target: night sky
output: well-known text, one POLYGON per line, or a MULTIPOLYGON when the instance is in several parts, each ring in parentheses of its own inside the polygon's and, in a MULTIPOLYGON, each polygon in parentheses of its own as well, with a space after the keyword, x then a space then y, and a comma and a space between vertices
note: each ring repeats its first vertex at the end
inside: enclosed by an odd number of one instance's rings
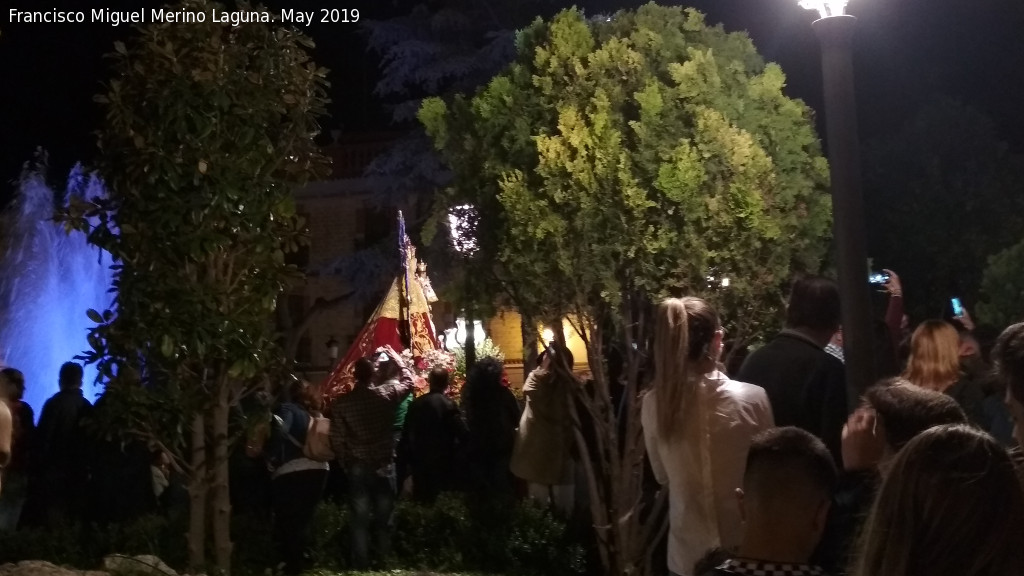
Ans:
MULTIPOLYGON (((1018 151, 1024 148, 1024 0, 851 0, 848 12, 860 18, 855 52, 860 126, 863 140, 886 134, 924 103, 938 96, 950 96, 974 106, 994 119, 1002 137, 1018 151)), ((75 161, 91 162, 95 154, 95 130, 99 128, 101 110, 91 100, 109 76, 108 64, 101 56, 110 51, 114 40, 125 38, 132 30, 124 25, 115 28, 101 24, 10 24, 7 7, 38 10, 48 8, 85 10, 102 7, 120 10, 163 6, 163 1, 109 0, 93 3, 76 0, 15 0, 0 11, 0 82, 3 92, 0 110, 0 202, 6 202, 22 165, 39 145, 49 150, 54 177, 61 177, 75 161)), ((821 107, 821 78, 818 46, 810 25, 816 14, 798 7, 797 0, 694 0, 689 4, 707 13, 711 22, 722 22, 728 30, 748 30, 765 59, 780 63, 789 78, 789 95, 806 100, 815 110, 821 107)), ((316 61, 331 69, 331 117, 324 121, 325 130, 342 127, 347 133, 388 128, 386 108, 371 94, 379 62, 367 52, 356 24, 319 24, 306 28, 317 44, 316 61)), ((264 2, 269 9, 359 8, 363 19, 383 19, 408 10, 411 0, 353 0, 349 2, 272 0, 264 2)), ((635 0, 587 0, 575 3, 590 13, 605 13, 642 4, 635 0)))

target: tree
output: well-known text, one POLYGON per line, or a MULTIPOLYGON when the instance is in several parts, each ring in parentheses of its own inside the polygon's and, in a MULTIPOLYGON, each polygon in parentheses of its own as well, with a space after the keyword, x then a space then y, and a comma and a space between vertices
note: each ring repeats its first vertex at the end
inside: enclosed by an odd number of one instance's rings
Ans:
POLYGON ((865 188, 871 255, 882 266, 896 270, 903 280, 908 311, 917 318, 938 317, 951 296, 961 296, 969 306, 977 300, 986 258, 1024 237, 1024 196, 1020 192, 1024 164, 998 139, 992 121, 978 111, 945 98, 926 105, 892 137, 876 141, 868 147, 865 165, 865 188))
POLYGON ((449 177, 447 169, 434 150, 429 139, 416 122, 416 116, 423 98, 473 92, 505 68, 515 57, 515 30, 527 24, 539 14, 552 13, 554 0, 511 1, 507 0, 444 0, 431 6, 418 3, 408 14, 387 20, 366 22, 365 26, 369 48, 382 57, 381 78, 375 89, 375 94, 392 102, 392 121, 395 126, 411 129, 369 167, 368 174, 389 177, 383 182, 388 193, 381 200, 394 202, 394 194, 408 194, 409 190, 429 192, 446 185, 449 177))
POLYGON ((641 500, 643 450, 638 399, 651 328, 650 306, 661 297, 680 292, 703 296, 716 303, 741 340, 776 324, 785 283, 793 270, 816 270, 827 244, 830 215, 826 166, 806 105, 783 96, 784 76, 778 66, 763 63, 747 36, 707 26, 700 12, 650 5, 588 22, 578 10, 565 10, 548 22, 538 21, 519 34, 517 61, 473 96, 425 100, 419 116, 453 173, 452 183, 439 202, 435 223, 453 206, 473 206, 472 231, 478 244, 478 262, 504 281, 522 313, 544 319, 568 316, 586 345, 592 382, 575 392, 584 412, 575 414, 577 440, 589 480, 593 520, 602 560, 609 574, 645 571, 651 538, 662 526, 641 500), (629 405, 624 422, 617 421, 604 361, 605 348, 617 346, 625 359, 629 405))
POLYGON ((989 326, 1000 329, 1013 323, 1024 320, 1024 240, 989 258, 981 280, 981 292, 983 300, 977 307, 978 320, 989 326))
MULTIPOLYGON (((154 443, 171 453, 177 466, 187 474, 190 498, 189 559, 192 570, 204 569, 208 510, 217 568, 229 573, 231 554, 228 455, 238 431, 230 425, 239 401, 263 382, 280 358, 270 328, 276 299, 295 269, 285 264, 285 251, 294 250, 303 238, 301 219, 295 214, 291 190, 324 171, 326 164, 313 141, 325 103, 325 72, 308 57, 309 40, 291 27, 253 23, 235 27, 214 22, 210 10, 224 11, 224 6, 205 0, 188 0, 170 9, 207 13, 203 23, 153 23, 141 28, 129 44, 115 43, 114 75, 104 94, 96 98, 106 109, 106 123, 99 135, 101 170, 109 196, 73 203, 62 217, 68 227, 86 231, 90 242, 108 251, 114 259, 116 297, 114 310, 88 312, 97 325, 90 331, 86 361, 97 363, 106 386, 103 399, 107 430, 154 443)), ((243 3, 238 9, 263 10, 243 3)))
MULTIPOLYGON (((368 167, 367 176, 380 178, 381 186, 377 201, 383 205, 397 205, 411 201, 416 209, 406 211, 410 233, 415 236, 421 229, 434 201, 434 192, 448 184, 450 173, 416 118, 423 98, 436 96, 448 98, 457 93, 471 93, 505 68, 515 57, 515 32, 539 15, 553 15, 558 4, 555 0, 443 0, 418 4, 407 14, 386 20, 368 21, 365 26, 369 48, 382 57, 381 76, 374 93, 391 103, 392 124, 403 132, 392 146, 368 167)), ((433 273, 446 300, 457 303, 471 316, 484 316, 496 309, 500 302, 495 301, 496 286, 491 276, 467 275, 460 264, 465 260, 460 255, 451 253, 446 241, 422 248, 433 264, 433 273)), ((350 256, 338 260, 344 276, 351 277, 350 256)), ((364 260, 375 252, 355 256, 364 260)), ((386 246, 393 246, 396 240, 390 239, 386 246)))

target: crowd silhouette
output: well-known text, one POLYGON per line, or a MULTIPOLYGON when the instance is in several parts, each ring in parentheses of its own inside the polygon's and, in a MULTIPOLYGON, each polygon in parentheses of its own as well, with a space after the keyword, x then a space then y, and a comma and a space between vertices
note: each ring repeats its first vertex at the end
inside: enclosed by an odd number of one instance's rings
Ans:
MULTIPOLYGON (((782 331, 756 350, 739 349, 727 337, 716 309, 698 297, 670 298, 658 304, 647 372, 652 380, 637 400, 623 397, 621 355, 609 354, 614 409, 638 400, 653 492, 661 485, 668 491, 668 532, 654 572, 682 576, 739 575, 978 576, 1024 574, 1023 427, 1014 424, 1024 418, 1024 322, 1007 327, 990 347, 979 338, 967 310, 949 319, 927 319, 910 329, 898 275, 887 270, 885 313, 879 316, 874 368, 883 377, 854 401, 846 384, 838 288, 829 278, 808 276, 793 283, 782 331), (727 348, 734 361, 722 364, 727 348)), ((452 375, 438 367, 427 375, 428 389, 415 398, 412 368, 389 346, 355 362, 353 389, 326 406, 319 389, 298 378, 280 384, 269 402, 268 418, 252 428, 234 461, 233 499, 266 508, 281 570, 294 575, 312 568, 309 531, 318 503, 332 497, 349 507, 349 565, 358 570, 383 565, 391 554, 395 500, 404 496, 429 507, 445 492, 461 492, 477 502, 511 502, 530 498, 562 518, 587 524, 587 491, 581 480, 579 457, 593 439, 585 431, 575 435, 572 412, 587 381, 570 373, 575 359, 563 344, 549 343, 524 383, 522 406, 504 381, 501 361, 481 358, 471 369, 458 404, 446 394, 452 375)), ((58 527, 69 522, 115 523, 145 514, 176 514, 187 510, 187 495, 167 453, 144 443, 101 438, 86 424, 105 410, 102 396, 94 406, 82 395, 82 367, 69 361, 57 374, 60 390, 43 405, 38 422, 23 398, 28 383, 15 366, 0 369, 0 530, 58 527)), ((478 521, 502 522, 492 515, 478 521)))

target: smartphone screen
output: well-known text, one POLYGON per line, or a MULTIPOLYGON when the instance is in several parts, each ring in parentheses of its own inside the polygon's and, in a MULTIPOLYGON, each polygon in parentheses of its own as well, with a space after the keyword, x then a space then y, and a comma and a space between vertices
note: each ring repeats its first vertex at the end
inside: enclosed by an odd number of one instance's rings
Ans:
POLYGON ((958 318, 963 316, 964 310, 960 299, 954 296, 951 300, 951 304, 954 317, 958 318))

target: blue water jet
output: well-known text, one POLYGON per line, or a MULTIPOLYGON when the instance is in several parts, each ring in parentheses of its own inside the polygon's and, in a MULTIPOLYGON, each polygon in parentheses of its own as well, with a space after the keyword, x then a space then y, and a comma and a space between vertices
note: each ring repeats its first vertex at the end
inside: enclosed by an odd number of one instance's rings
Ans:
MULTIPOLYGON (((73 196, 92 197, 104 195, 103 185, 97 177, 77 165, 70 171, 64 194, 57 195, 47 184, 44 166, 23 171, 15 201, 1 219, 0 247, 6 246, 0 259, 0 364, 17 368, 26 375, 26 400, 39 416, 44 401, 58 391, 58 376, 60 365, 88 349, 87 334, 93 323, 85 314, 90 308, 102 311, 112 307, 110 256, 98 248, 88 244, 84 233, 75 231, 68 234, 53 219, 55 208, 73 196)), ((94 401, 103 388, 95 384, 96 371, 94 366, 85 366, 84 392, 87 399, 94 401)))

